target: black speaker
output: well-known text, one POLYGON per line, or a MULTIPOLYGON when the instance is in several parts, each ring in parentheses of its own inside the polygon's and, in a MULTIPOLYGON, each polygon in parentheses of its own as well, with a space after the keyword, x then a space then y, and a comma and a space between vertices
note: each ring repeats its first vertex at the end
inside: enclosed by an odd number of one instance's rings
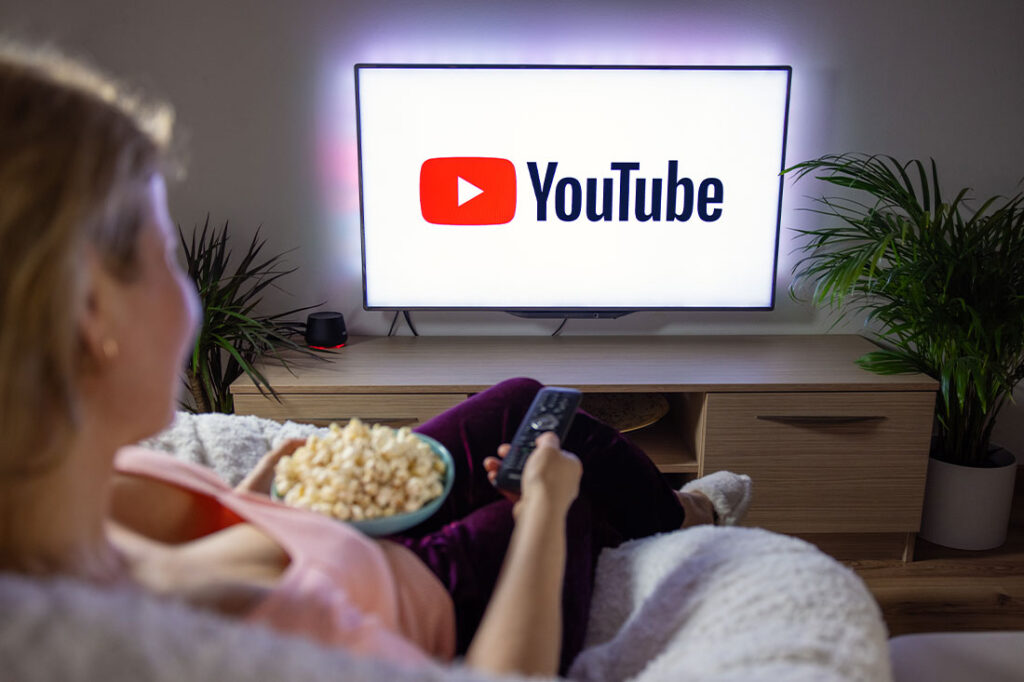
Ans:
POLYGON ((307 318, 305 338, 308 346, 323 349, 338 348, 344 346, 348 336, 344 320, 342 314, 337 312, 318 312, 309 314, 307 318))

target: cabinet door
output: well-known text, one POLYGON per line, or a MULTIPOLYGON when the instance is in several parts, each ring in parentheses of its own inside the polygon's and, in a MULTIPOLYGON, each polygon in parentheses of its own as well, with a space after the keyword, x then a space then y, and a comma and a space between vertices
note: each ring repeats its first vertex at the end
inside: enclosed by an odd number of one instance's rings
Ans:
POLYGON ((703 473, 725 470, 749 474, 754 482, 752 506, 745 524, 787 533, 916 532, 919 527, 935 396, 934 392, 811 392, 803 393, 713 393, 707 395, 703 473))

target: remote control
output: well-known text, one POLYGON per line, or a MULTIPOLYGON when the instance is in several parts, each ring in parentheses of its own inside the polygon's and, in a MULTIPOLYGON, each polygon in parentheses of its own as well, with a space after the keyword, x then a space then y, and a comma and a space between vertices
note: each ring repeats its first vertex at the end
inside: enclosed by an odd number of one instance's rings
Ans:
POLYGON ((522 473, 527 459, 534 449, 536 439, 540 434, 550 431, 555 433, 560 440, 564 440, 581 399, 581 393, 575 389, 556 387, 544 387, 538 392, 515 434, 510 444, 512 448, 503 460, 495 481, 496 487, 511 492, 519 492, 522 473))

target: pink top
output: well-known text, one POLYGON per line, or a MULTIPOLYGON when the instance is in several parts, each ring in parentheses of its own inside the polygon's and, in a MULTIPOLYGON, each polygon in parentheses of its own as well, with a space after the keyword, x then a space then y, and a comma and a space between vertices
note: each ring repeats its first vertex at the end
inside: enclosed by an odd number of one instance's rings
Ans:
POLYGON ((114 466, 119 473, 149 477, 210 497, 245 521, 253 524, 277 542, 291 559, 272 593, 248 615, 248 621, 264 623, 281 631, 313 638, 323 643, 402 662, 419 664, 429 661, 427 654, 446 660, 453 658, 455 646, 454 608, 450 596, 429 569, 408 549, 390 541, 375 541, 343 523, 309 511, 287 507, 256 493, 237 493, 210 469, 174 458, 166 454, 128 446, 118 451, 114 466))

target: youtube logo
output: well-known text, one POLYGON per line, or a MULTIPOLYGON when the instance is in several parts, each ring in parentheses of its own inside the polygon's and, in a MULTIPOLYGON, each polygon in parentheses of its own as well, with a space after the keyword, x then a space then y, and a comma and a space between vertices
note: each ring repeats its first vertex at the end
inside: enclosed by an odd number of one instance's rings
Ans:
POLYGON ((423 217, 429 223, 443 225, 495 225, 509 223, 515 215, 517 195, 515 167, 509 159, 485 157, 440 157, 424 160, 420 172, 420 204, 423 217))

